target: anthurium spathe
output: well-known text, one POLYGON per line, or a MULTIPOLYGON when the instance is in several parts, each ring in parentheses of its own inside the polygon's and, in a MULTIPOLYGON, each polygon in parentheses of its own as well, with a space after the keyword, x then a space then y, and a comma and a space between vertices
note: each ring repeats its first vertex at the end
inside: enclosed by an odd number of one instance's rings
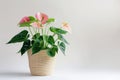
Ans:
POLYGON ((28 16, 26 16, 22 18, 19 23, 20 23, 20 24, 25 22, 29 22, 30 20, 28 16))
POLYGON ((38 28, 42 28, 42 24, 39 22, 34 22, 30 24, 32 26, 38 28))
POLYGON ((70 33, 71 33, 71 28, 67 22, 63 22, 62 24, 62 28, 70 33))
POLYGON ((41 13, 39 12, 34 16, 42 23, 40 24, 45 24, 48 19, 48 17, 45 13, 41 13))
POLYGON ((38 12, 38 13, 35 14, 35 16, 26 16, 21 19, 18 25, 20 26, 18 27, 27 27, 28 29, 29 30, 24 30, 19 33, 12 38, 8 43, 8 44, 13 43, 21 43, 22 41, 22 47, 19 51, 21 54, 22 55, 27 51, 30 49, 32 49, 32 54, 36 54, 38 52, 42 50, 47 50, 47 54, 52 57, 54 57, 58 51, 59 49, 65 54, 66 45, 68 44, 67 40, 64 37, 64 35, 68 33, 71 29, 69 25, 67 24, 69 23, 63 23, 62 26, 58 27, 56 27, 50 23, 56 22, 54 18, 50 18, 46 15, 48 14, 38 12))
POLYGON ((48 16, 44 13, 42 13, 38 12, 38 14, 37 12, 35 16, 37 20, 38 21, 31 23, 31 26, 38 28, 42 28, 45 23, 47 22, 48 18, 48 16))

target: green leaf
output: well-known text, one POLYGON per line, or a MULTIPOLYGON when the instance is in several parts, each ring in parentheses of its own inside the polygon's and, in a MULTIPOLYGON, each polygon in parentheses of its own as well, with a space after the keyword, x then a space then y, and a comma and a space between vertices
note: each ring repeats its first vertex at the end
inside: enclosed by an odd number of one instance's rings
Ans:
POLYGON ((12 43, 22 42, 28 39, 29 35, 28 36, 28 31, 26 30, 24 30, 22 31, 13 37, 7 44, 12 43))
POLYGON ((55 45, 53 45, 53 49, 57 54, 58 52, 58 47, 55 45))
POLYGON ((40 36, 40 33, 36 33, 32 38, 33 39, 32 43, 35 42, 39 42, 41 47, 42 49, 44 44, 43 37, 44 36, 40 36))
POLYGON ((35 54, 41 50, 40 42, 39 41, 35 41, 32 47, 32 54, 35 54))
POLYGON ((31 22, 23 22, 25 23, 20 23, 19 26, 22 27, 30 27, 31 25, 30 26, 31 22))
POLYGON ((30 21, 35 21, 36 20, 33 16, 29 16, 30 21))
POLYGON ((35 34, 33 39, 32 42, 33 46, 32 47, 32 53, 34 54, 38 52, 42 49, 43 49, 44 44, 43 37, 44 36, 40 36, 39 33, 37 34, 35 34))
POLYGON ((32 25, 29 25, 37 20, 32 16, 29 16, 30 21, 29 22, 19 23, 19 26, 22 27, 30 27, 32 25))
POLYGON ((40 37, 40 33, 36 33, 32 38, 33 39, 38 39, 40 37))
POLYGON ((56 53, 54 49, 52 48, 50 49, 48 49, 47 52, 48 56, 53 57, 54 57, 56 53))
POLYGON ((49 18, 46 23, 50 24, 50 23, 55 21, 55 19, 53 18, 49 18))
POLYGON ((24 41, 23 45, 20 51, 18 52, 21 52, 21 56, 22 55, 28 50, 31 48, 31 44, 30 40, 25 40, 27 41, 24 41))
POLYGON ((50 31, 56 34, 66 34, 68 32, 59 28, 54 27, 50 27, 50 31))
POLYGON ((35 41, 33 39, 31 42, 31 45, 33 45, 35 41))
POLYGON ((48 43, 52 45, 55 43, 53 36, 49 36, 48 39, 48 43))
MULTIPOLYGON (((40 36, 40 33, 37 33, 31 38, 35 41, 42 41, 43 40, 43 36, 40 36)), ((46 36, 45 35, 45 37, 46 37, 46 36)))
POLYGON ((58 41, 58 45, 63 54, 65 55, 65 51, 66 47, 64 43, 63 42, 59 43, 58 41))
POLYGON ((58 34, 58 39, 64 42, 64 43, 69 44, 65 38, 60 34, 58 34))
POLYGON ((40 42, 43 41, 43 36, 40 36, 38 39, 40 42))

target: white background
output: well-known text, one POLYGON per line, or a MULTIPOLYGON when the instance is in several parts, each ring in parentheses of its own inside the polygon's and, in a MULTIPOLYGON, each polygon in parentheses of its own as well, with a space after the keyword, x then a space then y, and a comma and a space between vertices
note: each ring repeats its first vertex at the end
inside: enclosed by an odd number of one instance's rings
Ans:
MULTIPOLYGON (((88 71, 96 71, 100 70, 105 71, 119 71, 120 69, 120 0, 0 0, 0 52, 0 67, 1 75, 5 75, 1 73, 3 72, 2 71, 10 72, 8 71, 22 71, 29 72, 27 56, 25 53, 25 55, 21 57, 21 55, 16 53, 21 48, 21 44, 16 44, 6 45, 6 44, 10 39, 12 37, 16 34, 22 30, 17 25, 17 24, 21 18, 27 15, 33 15, 37 12, 43 12, 49 15, 49 17, 53 17, 56 18, 56 23, 59 27, 63 21, 68 21, 71 26, 72 30, 72 34, 68 34, 66 37, 70 44, 67 49, 65 57, 60 51, 57 56, 56 67, 56 71, 60 71, 72 73, 72 71, 75 71, 75 73, 82 72, 83 70, 88 71)), ((108 75, 110 74, 105 73, 108 75)))

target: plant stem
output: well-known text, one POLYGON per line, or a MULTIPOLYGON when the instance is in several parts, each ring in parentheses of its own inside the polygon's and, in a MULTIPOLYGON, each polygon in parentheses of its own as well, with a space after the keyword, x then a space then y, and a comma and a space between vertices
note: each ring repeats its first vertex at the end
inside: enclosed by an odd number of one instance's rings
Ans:
POLYGON ((48 35, 49 33, 49 28, 46 34, 48 35))
POLYGON ((48 23, 46 26, 47 27, 46 31, 46 35, 48 35, 50 30, 50 27, 48 23))
POLYGON ((53 37, 56 35, 54 32, 53 37))
POLYGON ((42 32, 42 36, 44 33, 43 32, 43 28, 41 30, 42 32))
POLYGON ((45 38, 44 29, 42 27, 42 32, 44 44, 44 49, 46 47, 45 45, 46 41, 45 43, 45 38))
POLYGON ((55 43, 58 39, 58 38, 55 40, 55 43))
POLYGON ((33 27, 32 27, 34 32, 37 33, 33 27))
POLYGON ((38 27, 38 33, 40 33, 40 29, 38 27))
POLYGON ((28 27, 29 30, 32 36, 33 36, 33 34, 30 27, 28 27))
POLYGON ((37 34, 38 29, 36 28, 35 32, 36 31, 37 34))

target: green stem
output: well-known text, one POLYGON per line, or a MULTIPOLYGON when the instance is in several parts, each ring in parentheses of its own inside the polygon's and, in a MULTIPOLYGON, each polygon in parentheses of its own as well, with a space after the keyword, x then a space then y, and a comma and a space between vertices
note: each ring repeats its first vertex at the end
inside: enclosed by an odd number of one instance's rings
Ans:
POLYGON ((44 32, 46 35, 46 29, 48 28, 45 28, 44 32))
POLYGON ((40 33, 40 29, 38 27, 38 33, 40 33))
POLYGON ((38 29, 36 28, 35 32, 36 31, 37 34, 38 29))
POLYGON ((46 35, 49 35, 50 28, 48 23, 46 26, 47 27, 46 31, 46 35))
MULTIPOLYGON (((47 31, 47 28, 45 28, 45 34, 47 37, 45 37, 46 38, 46 40, 48 40, 48 31, 47 31)), ((47 41, 46 42, 45 44, 47 48, 48 44, 47 41)), ((46 26, 47 27, 47 26, 46 26)))
POLYGON ((48 35, 49 33, 49 28, 46 34, 48 35))
POLYGON ((43 32, 43 28, 41 30, 42 32, 42 36, 44 33, 43 32))
POLYGON ((54 32, 53 37, 56 35, 54 32))
POLYGON ((55 43, 58 39, 58 38, 55 40, 55 43))
POLYGON ((37 33, 33 27, 32 27, 34 32, 37 33))
POLYGON ((44 49, 46 47, 45 45, 46 41, 45 43, 45 38, 44 29, 42 27, 42 32, 44 44, 44 49))
POLYGON ((33 34, 30 27, 28 27, 29 30, 32 36, 33 36, 33 34))
MULTIPOLYGON (((45 37, 45 44, 47 48, 47 38, 49 37, 45 37)), ((45 36, 48 36, 47 32, 47 28, 45 28, 45 36)), ((47 26, 46 25, 46 27, 47 27, 47 26)))

